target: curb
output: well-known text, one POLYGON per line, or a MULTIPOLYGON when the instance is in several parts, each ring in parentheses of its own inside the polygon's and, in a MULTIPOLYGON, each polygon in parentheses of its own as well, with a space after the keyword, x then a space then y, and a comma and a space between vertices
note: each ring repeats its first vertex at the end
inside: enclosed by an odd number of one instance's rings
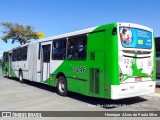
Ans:
POLYGON ((160 99, 160 94, 158 93, 154 93, 153 96, 155 97, 159 97, 160 99))
POLYGON ((156 99, 160 99, 160 94, 156 93, 152 93, 144 96, 151 97, 156 99))

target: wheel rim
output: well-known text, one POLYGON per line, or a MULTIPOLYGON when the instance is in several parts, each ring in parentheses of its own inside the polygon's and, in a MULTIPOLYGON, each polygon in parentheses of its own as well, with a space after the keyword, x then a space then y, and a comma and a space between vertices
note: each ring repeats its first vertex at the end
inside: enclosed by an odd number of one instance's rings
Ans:
POLYGON ((63 81, 60 81, 59 84, 59 90, 60 92, 64 92, 65 90, 65 85, 63 81))
POLYGON ((20 81, 22 81, 22 77, 21 73, 19 77, 20 81))

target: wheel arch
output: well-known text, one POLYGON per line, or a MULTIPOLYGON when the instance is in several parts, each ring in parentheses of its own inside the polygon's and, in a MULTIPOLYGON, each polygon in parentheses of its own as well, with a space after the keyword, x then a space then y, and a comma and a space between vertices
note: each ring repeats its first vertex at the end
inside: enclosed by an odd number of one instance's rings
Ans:
POLYGON ((63 76, 65 79, 67 84, 67 80, 65 74, 63 72, 59 72, 56 76, 55 88, 56 86, 57 88, 58 78, 58 77, 63 76))

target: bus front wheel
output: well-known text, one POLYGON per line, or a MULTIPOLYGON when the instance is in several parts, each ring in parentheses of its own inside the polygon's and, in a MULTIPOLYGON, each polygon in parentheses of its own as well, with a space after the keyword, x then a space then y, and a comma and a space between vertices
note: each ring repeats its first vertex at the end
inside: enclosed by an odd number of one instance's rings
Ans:
POLYGON ((62 96, 66 96, 67 94, 67 83, 64 77, 63 76, 59 76, 61 77, 58 77, 57 86, 57 90, 58 94, 62 96))

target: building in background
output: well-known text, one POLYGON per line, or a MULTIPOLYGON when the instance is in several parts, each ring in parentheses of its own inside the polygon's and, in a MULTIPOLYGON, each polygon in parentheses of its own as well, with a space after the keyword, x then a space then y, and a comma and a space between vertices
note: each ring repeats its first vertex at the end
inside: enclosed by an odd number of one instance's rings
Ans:
POLYGON ((155 39, 156 51, 156 59, 157 69, 156 67, 157 71, 157 78, 160 78, 160 37, 156 37, 155 39))

